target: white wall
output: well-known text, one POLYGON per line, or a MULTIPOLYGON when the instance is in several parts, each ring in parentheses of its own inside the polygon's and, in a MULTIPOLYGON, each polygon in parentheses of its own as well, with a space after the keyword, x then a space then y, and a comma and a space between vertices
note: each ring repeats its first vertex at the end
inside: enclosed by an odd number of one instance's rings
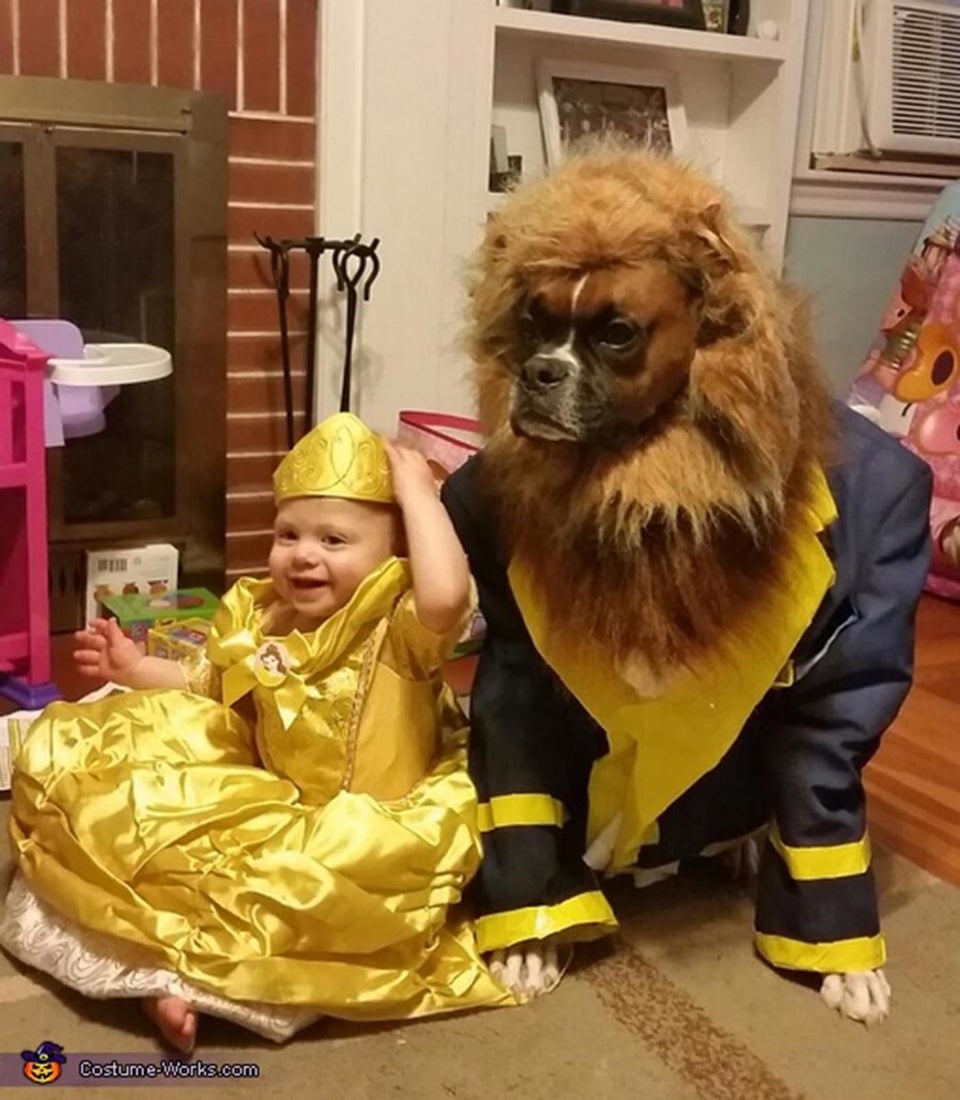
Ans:
MULTIPOLYGON (((392 431, 401 407, 469 412, 471 404, 466 358, 459 349, 464 301, 462 266, 481 238, 482 225, 475 223, 486 182, 486 146, 480 135, 489 134, 489 89, 477 93, 475 73, 492 69, 492 42, 482 19, 489 16, 489 0, 322 0, 319 108, 318 233, 331 238, 361 232, 366 240, 381 236, 382 270, 368 302, 361 305, 362 325, 354 344, 354 410, 377 430, 392 431)), ((318 342, 318 414, 324 416, 338 408, 343 342, 344 296, 336 292, 329 277, 321 288, 320 338, 318 342)))
POLYGON ((884 306, 891 295, 923 222, 811 217, 791 217, 788 227, 785 264, 785 275, 810 293, 814 312, 815 335, 822 362, 837 395, 845 394, 877 333, 884 306))
MULTIPOLYGON (((318 232, 329 237, 359 233, 381 236, 383 268, 369 303, 363 303, 355 347, 355 410, 377 429, 392 431, 400 407, 472 411, 467 359, 459 347, 465 301, 462 265, 480 240, 486 171, 486 147, 494 70, 489 0, 321 0, 318 232), (404 123, 397 126, 398 102, 404 123)), ((824 180, 804 176, 802 146, 809 148, 820 29, 818 19, 812 17, 804 77, 802 120, 786 250, 786 274, 813 294, 818 341, 825 366, 837 393, 844 392, 861 362, 934 192, 902 194, 894 188, 866 194, 864 184, 841 177, 824 180)), ((318 356, 318 413, 324 416, 337 408, 342 364, 344 300, 327 279, 322 291, 318 356)), ((821 12, 826 0, 815 0, 810 13, 821 12)))

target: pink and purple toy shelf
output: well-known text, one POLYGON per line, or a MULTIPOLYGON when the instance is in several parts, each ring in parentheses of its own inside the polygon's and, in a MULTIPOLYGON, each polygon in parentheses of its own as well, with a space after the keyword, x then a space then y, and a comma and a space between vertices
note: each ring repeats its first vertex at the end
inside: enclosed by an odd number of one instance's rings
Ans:
POLYGON ((44 405, 44 379, 48 356, 8 322, 0 320, 0 692, 22 707, 35 710, 60 696, 51 680, 48 589, 44 405))
POLYGON ((85 344, 79 329, 69 321, 52 319, 0 320, 0 693, 27 709, 38 709, 59 695, 50 679, 50 657, 45 447, 65 446, 65 441, 104 430, 105 409, 123 386, 161 379, 173 371, 169 351, 143 343, 85 344))

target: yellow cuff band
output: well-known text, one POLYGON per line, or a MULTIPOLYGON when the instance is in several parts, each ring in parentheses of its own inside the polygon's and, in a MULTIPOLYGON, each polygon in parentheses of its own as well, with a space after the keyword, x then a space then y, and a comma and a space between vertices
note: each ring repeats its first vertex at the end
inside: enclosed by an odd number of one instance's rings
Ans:
POLYGON ((479 950, 484 953, 528 940, 537 940, 577 927, 577 932, 571 939, 588 940, 614 932, 619 926, 606 899, 600 891, 591 891, 573 897, 555 905, 534 906, 492 914, 479 918, 476 923, 476 933, 479 950))
POLYGON ((512 794, 493 797, 487 802, 480 803, 478 807, 478 826, 481 832, 487 832, 497 828, 513 826, 536 826, 543 825, 561 827, 567 818, 565 809, 561 802, 547 795, 539 794, 512 794))
POLYGON ((804 881, 847 877, 864 873, 870 867, 871 853, 869 839, 866 833, 859 841, 829 846, 792 847, 783 843, 775 824, 769 832, 770 843, 784 861, 792 878, 796 881, 804 881))
POLYGON ((826 973, 840 973, 872 970, 882 966, 886 959, 886 949, 883 935, 853 938, 826 943, 810 943, 774 935, 755 933, 755 944, 760 954, 769 962, 778 968, 826 973))

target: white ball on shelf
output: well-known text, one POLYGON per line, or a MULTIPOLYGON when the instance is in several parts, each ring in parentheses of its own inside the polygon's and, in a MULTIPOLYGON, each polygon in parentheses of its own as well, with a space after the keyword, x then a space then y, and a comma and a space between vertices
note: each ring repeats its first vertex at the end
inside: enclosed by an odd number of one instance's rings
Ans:
POLYGON ((774 41, 778 40, 779 36, 779 27, 776 21, 767 19, 762 21, 758 24, 757 31, 758 37, 765 40, 774 41))

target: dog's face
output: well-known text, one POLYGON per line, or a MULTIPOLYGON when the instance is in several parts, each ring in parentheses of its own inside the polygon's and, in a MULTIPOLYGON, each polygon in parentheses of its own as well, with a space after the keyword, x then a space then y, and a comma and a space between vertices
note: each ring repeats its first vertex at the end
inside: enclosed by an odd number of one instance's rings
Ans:
POLYGON ((495 507, 504 547, 536 576, 556 628, 596 639, 625 661, 640 653, 651 668, 664 668, 708 650, 767 585, 779 583, 781 535, 802 512, 810 465, 820 463, 831 415, 798 312, 771 277, 715 185, 685 165, 629 150, 604 148, 569 160, 549 177, 520 186, 489 224, 474 266, 470 290, 471 340, 480 419, 487 437, 479 469, 481 490, 495 507))
POLYGON ((644 445, 685 423, 712 420, 720 431, 753 431, 758 421, 782 423, 773 447, 779 472, 791 462, 783 447, 794 438, 796 391, 778 329, 776 297, 742 232, 732 223, 723 197, 709 181, 680 165, 649 156, 615 153, 572 160, 545 180, 520 188, 490 224, 475 266, 471 291, 472 339, 481 420, 488 435, 500 439, 504 430, 537 449, 548 443, 573 444, 590 451, 644 445), (745 415, 756 423, 740 423, 745 392, 754 394, 745 415))
POLYGON ((506 359, 514 371, 509 404, 510 424, 516 434, 535 439, 595 443, 611 442, 639 433, 657 410, 684 389, 694 352, 698 320, 697 299, 665 262, 653 259, 636 265, 533 280, 518 310, 513 345, 506 359))

